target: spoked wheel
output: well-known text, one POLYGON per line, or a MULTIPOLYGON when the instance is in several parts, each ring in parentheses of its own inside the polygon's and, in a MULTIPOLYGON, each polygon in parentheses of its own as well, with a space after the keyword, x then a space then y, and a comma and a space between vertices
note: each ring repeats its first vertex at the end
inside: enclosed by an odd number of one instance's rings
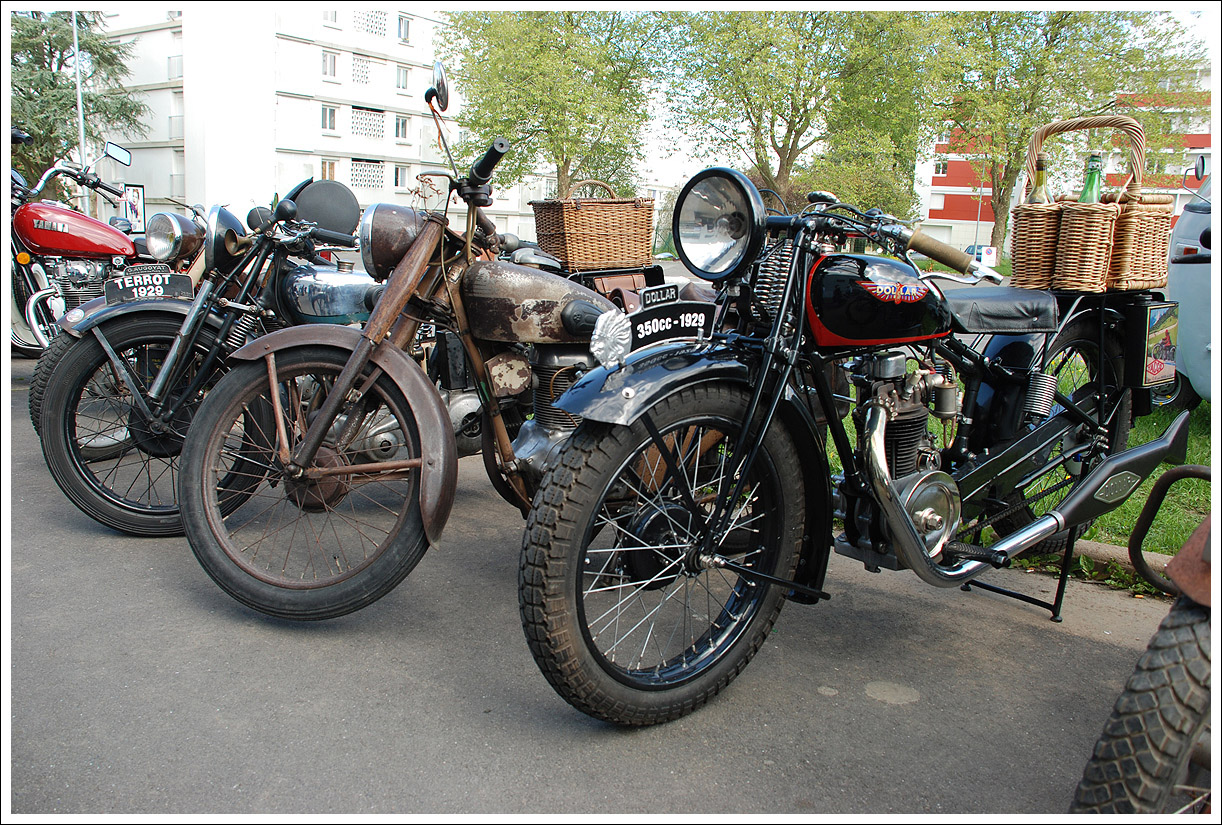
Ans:
MULTIPOLYGON (((562 697, 587 714, 621 725, 646 725, 675 719, 697 709, 733 680, 758 650, 782 607, 783 590, 710 565, 699 553, 719 494, 728 495, 736 482, 728 466, 750 400, 743 390, 724 386, 685 388, 648 412, 679 470, 672 474, 642 420, 628 427, 584 423, 567 443, 556 465, 546 474, 527 525, 520 574, 520 609, 529 646, 544 675, 562 697)), ((792 441, 779 424, 771 427, 732 511, 728 526, 713 538, 711 554, 768 575, 791 578, 805 515, 802 476, 792 441)))
POLYGON ((201 405, 183 454, 182 509, 188 537, 199 562, 219 586, 241 603, 276 617, 305 620, 326 619, 353 612, 381 598, 407 576, 425 552, 426 542, 419 506, 419 469, 382 470, 357 466, 422 457, 416 425, 405 398, 389 377, 380 376, 359 401, 347 403, 304 478, 292 478, 279 458, 280 432, 291 450, 297 446, 346 361, 347 353, 329 348, 302 348, 276 355, 277 387, 270 389, 267 365, 262 361, 235 366, 201 405), (237 472, 247 475, 242 504, 229 513, 227 486, 217 481, 237 472), (239 469, 254 464, 253 472, 239 469), (275 421, 277 406, 283 417, 275 421))
MULTIPOLYGON (((180 454, 188 426, 199 403, 198 397, 181 403, 171 421, 154 425, 142 411, 123 378, 92 333, 79 339, 66 335, 56 337, 38 365, 35 382, 40 389, 38 411, 43 452, 51 474, 64 493, 83 512, 108 527, 141 537, 182 535, 177 492, 180 454)), ((139 392, 145 393, 157 374, 180 326, 179 317, 128 316, 106 325, 103 331, 139 392)), ((202 331, 180 382, 169 390, 170 399, 187 387, 213 343, 211 330, 202 331)))
POLYGON ((1118 700, 1085 768, 1070 813, 1210 813, 1211 763, 1209 750, 1211 709, 1211 626, 1209 609, 1183 597, 1178 599, 1143 653, 1118 700))
MULTIPOLYGON (((1005 535, 1027 525, 1059 504, 1085 475, 1105 457, 1126 447, 1131 426, 1131 396, 1126 390, 1115 408, 1105 437, 1094 439, 1084 426, 1072 427, 1046 454, 1038 458, 1041 463, 1007 500, 1014 510, 997 521, 997 533, 1005 535)), ((1121 343, 1114 334, 1108 334, 1100 350, 1098 322, 1095 318, 1085 317, 1072 321, 1058 334, 1050 347, 1046 373, 1056 376, 1058 391, 1072 400, 1098 406, 1090 400, 1101 385, 1114 393, 1121 382, 1121 343)), ((1038 544, 1028 552, 1035 554, 1049 554, 1063 551, 1068 540, 1068 529, 1038 544)), ((1061 405, 1054 405, 1051 415, 1062 413, 1061 405)), ((1075 528, 1080 532, 1090 526, 1088 522, 1075 528)))

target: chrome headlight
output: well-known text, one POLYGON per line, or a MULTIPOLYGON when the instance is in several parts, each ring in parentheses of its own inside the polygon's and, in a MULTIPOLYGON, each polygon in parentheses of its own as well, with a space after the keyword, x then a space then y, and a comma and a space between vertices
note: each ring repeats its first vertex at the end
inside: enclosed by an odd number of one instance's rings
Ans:
POLYGON ((418 236, 426 219, 426 213, 387 203, 375 203, 366 208, 359 225, 359 242, 363 265, 366 272, 380 282, 387 278, 418 236))
POLYGON ((701 171, 684 186, 676 201, 672 226, 674 243, 679 257, 690 271, 706 280, 717 280, 744 273, 759 253, 765 236, 765 213, 761 197, 757 189, 745 175, 732 169, 716 167, 701 171))
POLYGON ((194 255, 203 243, 205 231, 192 220, 182 215, 162 212, 152 215, 146 222, 145 238, 149 254, 160 261, 169 262, 194 255))
POLYGON ((225 271, 234 264, 242 251, 251 244, 246 238, 246 232, 240 220, 225 208, 218 205, 211 208, 207 220, 207 232, 205 248, 205 270, 209 272, 216 268, 225 271))

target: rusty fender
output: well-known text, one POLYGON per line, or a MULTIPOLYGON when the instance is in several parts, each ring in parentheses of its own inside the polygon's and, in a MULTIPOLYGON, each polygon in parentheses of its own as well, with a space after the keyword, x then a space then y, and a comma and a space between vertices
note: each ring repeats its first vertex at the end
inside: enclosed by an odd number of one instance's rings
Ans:
MULTIPOLYGON (((404 353, 386 341, 374 349, 371 360, 384 371, 402 392, 415 419, 421 444, 425 448, 420 479, 420 503, 424 530, 430 546, 438 540, 447 521, 454 502, 457 477, 457 448, 449 416, 436 391, 418 365, 404 353)), ((243 361, 262 360, 267 354, 304 346, 333 347, 351 354, 361 337, 361 330, 352 327, 333 325, 305 325, 280 330, 261 337, 237 350, 231 357, 243 361)))

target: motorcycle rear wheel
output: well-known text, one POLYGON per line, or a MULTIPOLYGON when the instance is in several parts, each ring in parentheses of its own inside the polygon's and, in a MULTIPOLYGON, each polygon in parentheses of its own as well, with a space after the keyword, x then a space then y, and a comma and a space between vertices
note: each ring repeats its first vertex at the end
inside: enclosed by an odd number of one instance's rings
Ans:
POLYGON ((1207 752, 1210 733, 1211 672, 1211 627, 1210 610, 1183 596, 1177 600, 1151 640, 1120 695, 1087 764, 1070 809, 1070 813, 1208 813, 1210 802, 1210 765, 1207 752))
MULTIPOLYGON (((363 608, 387 594, 411 572, 427 548, 419 502, 419 469, 397 479, 377 472, 360 478, 341 474, 317 482, 293 481, 281 468, 267 366, 263 360, 234 366, 202 403, 183 452, 180 492, 184 524, 193 552, 209 576, 229 595, 254 610, 285 619, 318 620, 337 617, 363 608), (256 465, 241 506, 229 512, 226 487, 217 482, 244 460, 256 465)), ((408 403, 394 382, 383 374, 363 396, 370 406, 364 424, 346 448, 333 443, 334 431, 320 449, 313 466, 337 467, 421 456, 421 445, 408 403)), ((277 388, 290 452, 301 440, 311 416, 346 363, 347 353, 336 349, 307 347, 276 354, 277 388)), ((360 414, 348 405, 340 415, 360 414)))
MULTIPOLYGON (((146 424, 124 380, 116 373, 98 340, 90 333, 79 339, 67 334, 56 337, 38 364, 31 399, 31 415, 37 404, 42 448, 49 471, 61 490, 81 511, 105 526, 136 536, 155 537, 183 535, 177 492, 180 450, 198 400, 183 405, 169 432, 155 433, 146 424), (40 389, 38 400, 33 397, 34 388, 40 389)), ((120 318, 105 325, 104 334, 142 392, 152 383, 182 321, 176 316, 148 316, 143 314, 120 318)), ((189 357, 197 367, 214 345, 212 330, 204 329, 189 357)), ((182 390, 195 373, 189 368, 178 386, 169 388, 169 397, 182 390)))
MULTIPOLYGON (((527 524, 520 567, 519 600, 524 632, 537 664, 559 695, 582 712, 618 725, 643 726, 676 719, 699 708, 731 682, 761 647, 783 604, 784 588, 750 581, 729 570, 712 568, 692 558, 718 493, 733 485, 725 466, 748 406, 748 393, 736 387, 703 385, 683 390, 657 404, 649 413, 667 444, 681 446, 679 462, 698 509, 690 510, 642 421, 627 427, 584 422, 569 440, 538 490, 527 524)), ((773 426, 765 438, 729 529, 714 541, 713 552, 768 575, 792 578, 805 519, 802 472, 793 442, 780 426, 773 426)))
MULTIPOLYGON (((1024 502, 1015 512, 998 520, 997 533, 1006 535, 1030 523, 1059 504, 1085 475, 1103 459, 1127 446, 1131 425, 1131 395, 1125 390, 1101 449, 1087 450, 1089 437, 1081 426, 1070 430, 1045 460, 1048 469, 1007 499, 1010 503, 1024 502), (1086 461, 1071 460, 1075 452, 1082 453, 1086 461)), ((1089 396, 1097 386, 1116 387, 1121 384, 1123 363, 1121 341, 1111 332, 1105 337, 1101 356, 1097 319, 1087 316, 1072 321, 1058 334, 1050 346, 1046 372, 1057 376, 1059 392, 1075 400, 1089 396)), ((1070 536, 1067 528, 1026 551, 1033 555, 1062 553, 1070 536)), ((1089 526, 1088 522, 1073 528, 1080 534, 1089 526)), ((1052 416, 1061 411, 1058 405, 1053 407, 1052 416)))

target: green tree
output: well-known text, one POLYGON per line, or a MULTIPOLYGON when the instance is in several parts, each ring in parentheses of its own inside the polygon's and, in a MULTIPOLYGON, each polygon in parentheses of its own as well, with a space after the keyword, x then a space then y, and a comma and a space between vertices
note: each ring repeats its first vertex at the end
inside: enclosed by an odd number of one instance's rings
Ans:
POLYGON ((560 195, 565 195, 572 184, 583 179, 603 180, 625 195, 635 187, 634 173, 642 153, 642 131, 647 122, 650 84, 654 74, 654 47, 664 22, 657 14, 569 11, 495 13, 481 12, 453 12, 437 46, 465 102, 457 121, 469 134, 458 150, 473 159, 497 137, 509 138, 514 150, 498 166, 497 177, 502 185, 510 184, 546 165, 555 169, 560 195))
POLYGON ((78 55, 73 42, 72 12, 30 12, 11 13, 11 122, 31 135, 34 143, 13 148, 12 164, 32 185, 45 170, 78 149, 76 68, 79 57, 86 142, 98 143, 119 132, 137 136, 147 131, 141 121, 149 108, 120 85, 129 74, 124 62, 130 57, 131 46, 112 42, 105 34, 101 12, 77 12, 78 55))
POLYGON ((745 160, 751 174, 795 207, 801 205, 802 189, 833 189, 841 198, 887 196, 887 201, 868 203, 902 215, 910 214, 914 203, 913 172, 922 136, 924 97, 920 87, 924 15, 881 12, 794 11, 678 14, 669 40, 671 105, 676 126, 706 154, 745 160), (878 185, 868 192, 867 177, 878 185))
MULTIPOLYGON (((1148 143, 1155 147, 1166 144, 1170 125, 1161 109, 1127 105, 1125 101, 1175 98, 1186 113, 1199 111, 1208 98, 1193 94, 1183 67, 1201 59, 1201 50, 1176 21, 1166 15, 1134 12, 1056 11, 961 11, 944 15, 938 72, 940 117, 951 126, 949 151, 971 157, 991 189, 996 216, 990 245, 1001 247, 1008 231, 1008 205, 1023 171, 1030 137, 1039 126, 1064 119, 1120 112, 1146 122, 1148 143)), ((1110 146, 1111 135, 1089 137, 1094 148, 1110 146)), ((1062 169, 1069 160, 1068 144, 1061 144, 1062 169)), ((1081 170, 1074 168, 1068 178, 1080 184, 1081 170)))

